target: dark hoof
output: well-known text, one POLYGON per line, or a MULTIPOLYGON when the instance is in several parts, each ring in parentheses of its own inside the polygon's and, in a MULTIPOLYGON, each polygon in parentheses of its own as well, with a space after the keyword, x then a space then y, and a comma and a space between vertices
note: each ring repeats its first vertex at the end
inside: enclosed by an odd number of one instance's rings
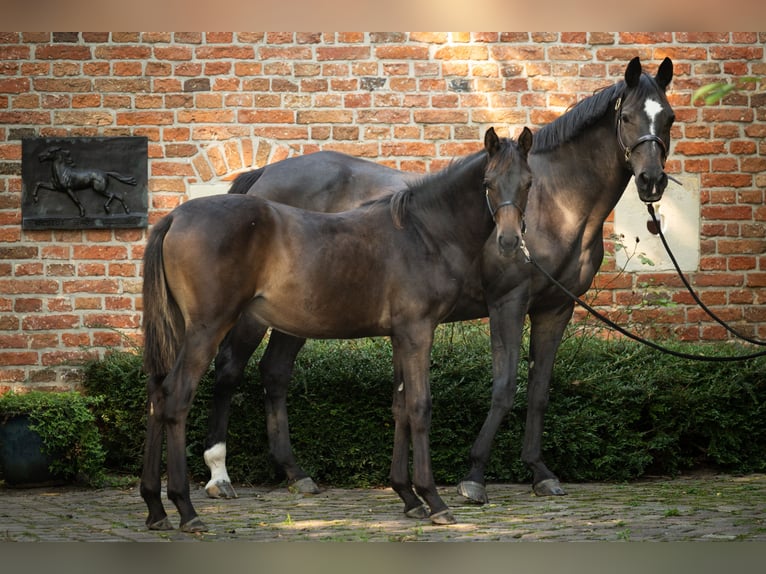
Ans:
POLYGON ((488 497, 486 493, 486 489, 484 485, 474 481, 463 481, 458 484, 457 490, 458 494, 465 498, 469 502, 482 505, 483 504, 487 504, 489 501, 488 497))
POLYGON ((428 509, 423 505, 405 511, 405 515, 409 518, 419 519, 423 519, 428 517, 428 509))
POLYGON ((292 493, 297 494, 319 494, 320 490, 314 481, 309 477, 305 477, 298 480, 288 486, 288 490, 292 493))
POLYGON ((196 517, 185 523, 180 526, 180 530, 184 532, 191 533, 205 532, 209 529, 204 522, 198 517, 196 517))
POLYGON ((557 478, 550 478, 533 485, 533 491, 538 496, 563 496, 567 494, 565 490, 561 486, 557 478))
POLYGON ((227 481, 219 481, 215 483, 208 483, 205 488, 208 497, 218 499, 222 498, 225 499, 233 499, 238 497, 231 483, 227 481))
POLYGON ((174 527, 170 521, 168 517, 164 517, 164 518, 158 521, 151 523, 147 521, 147 526, 149 530, 165 531, 170 530, 174 530, 174 527))
POLYGON ((456 520, 452 514, 450 509, 446 509, 431 515, 430 518, 431 522, 436 525, 449 525, 456 524, 456 520))

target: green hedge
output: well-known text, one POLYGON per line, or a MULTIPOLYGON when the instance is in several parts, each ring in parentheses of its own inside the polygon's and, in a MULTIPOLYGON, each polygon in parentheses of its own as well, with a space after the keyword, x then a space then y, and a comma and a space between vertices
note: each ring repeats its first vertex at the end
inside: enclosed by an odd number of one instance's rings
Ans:
MULTIPOLYGON (((571 336, 564 341, 558 355, 545 425, 544 454, 547 465, 565 481, 626 480, 649 474, 670 474, 704 465, 734 472, 766 471, 766 359, 729 363, 696 362, 678 359, 626 341, 571 336)), ((367 486, 387 483, 393 436, 391 351, 387 338, 346 341, 310 341, 299 357, 288 400, 293 448, 302 466, 318 482, 340 486, 367 486)), ((437 483, 457 483, 468 469, 468 452, 488 410, 491 386, 491 361, 486 324, 472 323, 439 327, 432 357, 431 383, 433 402, 431 449, 437 483)), ((111 470, 139 474, 144 426, 145 388, 138 355, 117 351, 87 367, 85 386, 88 393, 102 397, 95 408, 111 470)), ((257 354, 248 370, 247 382, 234 397, 228 444, 229 473, 235 482, 274 483, 283 480, 268 455, 262 397, 256 366, 257 354)), ((516 404, 497 437, 487 474, 488 481, 527 481, 531 477, 519 458, 526 410, 526 361, 521 361, 516 404)), ((190 472, 201 481, 208 477, 202 458, 213 379, 211 370, 201 383, 189 420, 187 433, 190 472)), ((688 352, 723 355, 746 352, 735 345, 686 345, 668 344, 688 352)))

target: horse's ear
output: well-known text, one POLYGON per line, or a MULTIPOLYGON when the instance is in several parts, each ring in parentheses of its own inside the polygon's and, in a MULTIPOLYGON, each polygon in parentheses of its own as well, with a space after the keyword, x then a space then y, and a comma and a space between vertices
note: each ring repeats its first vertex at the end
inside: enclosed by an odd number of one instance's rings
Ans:
POLYGON ((625 76, 625 81, 629 89, 637 86, 639 82, 642 71, 642 67, 638 56, 635 56, 629 63, 626 69, 625 76))
POLYGON ((525 126, 522 131, 517 140, 519 148, 525 157, 526 157, 531 149, 533 141, 533 135, 530 129, 525 126))
POLYGON ((500 143, 499 139, 494 129, 494 127, 490 127, 485 134, 484 142, 484 146, 489 156, 493 156, 499 149, 500 143))
POLYGON ((666 57, 660 65, 657 73, 655 79, 658 84, 664 91, 667 87, 672 79, 673 75, 673 64, 670 58, 666 57))

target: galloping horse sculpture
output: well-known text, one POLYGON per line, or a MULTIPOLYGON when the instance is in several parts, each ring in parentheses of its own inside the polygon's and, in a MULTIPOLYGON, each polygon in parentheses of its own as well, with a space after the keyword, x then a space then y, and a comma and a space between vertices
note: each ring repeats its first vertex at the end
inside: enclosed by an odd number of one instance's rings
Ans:
POLYGON ((121 204, 126 214, 130 212, 124 200, 124 195, 108 189, 110 177, 130 186, 134 186, 138 183, 135 177, 122 175, 116 172, 89 168, 77 168, 68 150, 57 146, 49 148, 38 157, 40 162, 52 161, 52 178, 50 184, 38 182, 33 192, 33 201, 37 204, 39 191, 41 189, 65 193, 75 204, 79 210, 80 218, 86 214, 82 203, 75 192, 81 190, 89 188, 108 199, 103 206, 105 212, 110 214, 110 204, 115 199, 121 204))
MULTIPOLYGON (((581 295, 589 288, 603 258, 603 223, 622 195, 631 177, 635 176, 639 197, 646 202, 659 201, 668 182, 664 169, 674 115, 664 93, 673 76, 673 63, 666 57, 653 78, 644 72, 638 58, 632 59, 626 68, 623 80, 588 97, 538 132, 528 161, 535 177, 527 210, 527 246, 539 264, 572 291, 581 295)), ((484 474, 494 437, 513 404, 524 318, 527 314, 531 322, 527 417, 521 457, 532 471, 533 490, 539 495, 565 495, 556 475, 545 466, 542 457, 543 422, 555 356, 575 304, 531 265, 499 257, 490 241, 466 283, 448 322, 489 316, 493 358, 493 384, 490 410, 470 453, 472 467, 457 489, 463 496, 477 503, 487 502, 484 474)), ((285 160, 244 174, 236 178, 229 193, 246 193, 317 211, 340 211, 355 206, 371 197, 380 197, 417 176, 330 151, 285 160)), ((260 365, 261 379, 265 387, 267 426, 272 454, 291 482, 302 492, 317 492, 316 485, 297 463, 290 445, 285 396, 295 359, 305 341, 273 330, 260 365)), ((234 336, 227 337, 216 359, 216 385, 205 456, 212 475, 205 489, 210 497, 236 497, 225 466, 225 443, 231 397, 255 348, 242 328, 234 336)))
POLYGON ((179 511, 182 530, 194 532, 207 529, 190 501, 185 448, 185 423, 196 388, 228 330, 245 329, 256 346, 269 327, 298 337, 343 338, 389 335, 392 341, 395 377, 393 408, 395 425, 391 480, 409 516, 427 517, 436 524, 452 524, 455 518, 437 492, 432 473, 429 446, 431 403, 428 376, 434 328, 450 314, 474 263, 495 228, 494 241, 499 257, 513 258, 522 242, 523 213, 532 179, 526 159, 533 137, 526 127, 517 142, 499 138, 490 127, 485 136, 485 149, 455 162, 442 171, 352 211, 335 214, 309 212, 252 196, 227 194, 192 200, 175 209, 155 226, 147 244, 144 261, 144 368, 149 375, 147 436, 140 490, 149 510, 147 525, 150 529, 172 529, 161 500, 161 466, 163 430, 167 433, 167 495, 179 511), (413 477, 410 483, 408 467, 410 440, 413 453, 413 477))

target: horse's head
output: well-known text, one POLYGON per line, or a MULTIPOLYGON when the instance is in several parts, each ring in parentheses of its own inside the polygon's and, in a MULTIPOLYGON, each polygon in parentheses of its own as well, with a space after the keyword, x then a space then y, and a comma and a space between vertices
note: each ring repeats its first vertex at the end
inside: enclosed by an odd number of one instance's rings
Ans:
POLYGON ((48 161, 54 161, 58 155, 62 153, 62 148, 56 146, 47 148, 44 152, 39 155, 38 158, 41 163, 48 161))
POLYGON ((625 90, 617 100, 615 106, 616 135, 627 167, 634 175, 640 199, 648 203, 655 202, 660 199, 667 185, 668 177, 664 171, 664 167, 670 144, 670 132, 675 116, 664 93, 673 76, 673 63, 666 57, 659 67, 655 78, 643 73, 639 58, 635 57, 627 66, 625 74, 625 90))
POLYGON ((531 131, 526 126, 516 142, 505 138, 500 139, 492 127, 485 134, 485 150, 489 156, 484 181, 488 206, 496 225, 497 244, 501 254, 507 256, 522 245, 524 230, 524 213, 526 208, 529 190, 532 182, 532 174, 527 162, 527 157, 532 145, 533 136, 531 131))

